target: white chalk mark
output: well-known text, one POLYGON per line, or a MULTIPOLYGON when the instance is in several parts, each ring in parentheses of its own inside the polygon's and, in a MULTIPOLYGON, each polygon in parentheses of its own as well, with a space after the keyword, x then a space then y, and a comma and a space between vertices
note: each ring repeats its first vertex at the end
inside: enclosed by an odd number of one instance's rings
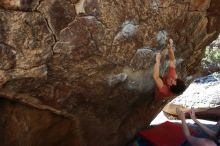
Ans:
POLYGON ((122 24, 121 29, 118 33, 114 39, 113 44, 118 44, 116 43, 122 41, 120 40, 125 40, 131 37, 136 34, 136 33, 138 29, 139 25, 137 25, 135 21, 126 21, 122 24))
POLYGON ((108 83, 110 87, 111 85, 111 87, 116 85, 117 84, 121 82, 124 82, 127 78, 127 74, 125 73, 119 73, 121 74, 113 75, 109 76, 108 79, 108 83))

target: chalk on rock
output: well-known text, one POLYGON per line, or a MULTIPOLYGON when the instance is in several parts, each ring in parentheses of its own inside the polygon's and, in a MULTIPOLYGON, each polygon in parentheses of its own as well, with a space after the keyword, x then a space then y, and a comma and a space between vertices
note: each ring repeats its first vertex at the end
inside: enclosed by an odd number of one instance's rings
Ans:
POLYGON ((153 51, 148 47, 145 47, 138 49, 132 59, 130 63, 130 67, 131 65, 134 70, 136 70, 137 68, 137 70, 146 68, 150 67, 151 63, 152 63, 152 59, 154 55, 153 51))
POLYGON ((181 63, 185 60, 183 58, 177 58, 176 61, 176 65, 182 64, 181 63))
POLYGON ((117 44, 119 42, 123 40, 125 40, 135 35, 138 29, 139 25, 134 21, 127 21, 129 20, 126 21, 122 24, 121 29, 115 37, 113 43, 113 44, 117 44))
POLYGON ((108 79, 108 85, 112 87, 113 86, 114 86, 119 83, 122 82, 124 82, 127 78, 127 74, 125 73, 119 73, 121 74, 113 75, 109 76, 108 79))
POLYGON ((158 32, 156 36, 156 39, 158 44, 157 49, 160 50, 161 50, 165 47, 167 39, 168 39, 167 35, 169 34, 164 30, 162 30, 158 32))

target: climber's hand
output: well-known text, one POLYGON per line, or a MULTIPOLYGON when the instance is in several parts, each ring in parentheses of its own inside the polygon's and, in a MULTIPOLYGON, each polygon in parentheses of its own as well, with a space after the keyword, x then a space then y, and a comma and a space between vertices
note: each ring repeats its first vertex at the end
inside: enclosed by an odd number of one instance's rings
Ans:
POLYGON ((160 52, 157 52, 156 55, 156 63, 160 63, 161 56, 160 52))
POLYGON ((169 48, 173 48, 173 41, 170 37, 168 45, 169 48))

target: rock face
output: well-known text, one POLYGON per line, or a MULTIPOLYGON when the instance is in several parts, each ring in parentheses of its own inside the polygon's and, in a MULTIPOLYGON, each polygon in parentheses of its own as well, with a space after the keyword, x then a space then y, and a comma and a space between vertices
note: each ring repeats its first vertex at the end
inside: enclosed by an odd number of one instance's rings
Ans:
POLYGON ((154 84, 152 77, 152 69, 156 51, 162 51, 163 62, 161 69, 162 74, 166 71, 167 57, 166 43, 168 37, 173 37, 176 47, 175 51, 177 62, 178 77, 191 80, 195 77, 206 45, 215 39, 220 31, 220 3, 216 0, 116 0, 112 1, 80 0, 0 0, 0 7, 0 94, 2 98, 1 109, 0 128, 4 135, 0 144, 8 146, 13 145, 54 146, 58 145, 109 146, 125 145, 137 132, 141 128, 150 122, 161 109, 166 102, 157 102, 153 100, 154 84))

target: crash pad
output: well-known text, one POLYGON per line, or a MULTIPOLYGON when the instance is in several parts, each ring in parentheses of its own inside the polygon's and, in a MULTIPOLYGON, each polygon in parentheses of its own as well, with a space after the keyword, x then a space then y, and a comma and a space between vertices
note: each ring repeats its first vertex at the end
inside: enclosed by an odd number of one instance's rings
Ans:
MULTIPOLYGON (((167 121, 163 123, 152 128, 140 131, 139 134, 140 136, 149 141, 154 145, 157 146, 178 146, 182 144, 186 139, 183 132, 181 124, 177 123, 174 123, 167 121)), ((197 134, 196 133, 194 129, 190 129, 191 134, 193 135, 197 134)))

